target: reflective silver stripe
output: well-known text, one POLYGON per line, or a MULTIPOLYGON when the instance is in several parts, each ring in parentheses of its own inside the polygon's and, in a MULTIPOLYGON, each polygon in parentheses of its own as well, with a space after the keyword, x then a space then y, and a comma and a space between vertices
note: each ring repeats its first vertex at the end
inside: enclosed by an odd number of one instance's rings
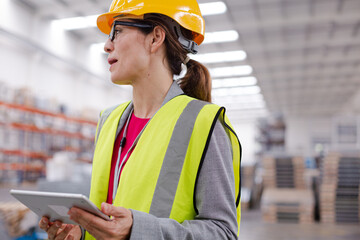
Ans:
POLYGON ((178 184, 182 170, 187 150, 197 116, 202 108, 209 103, 197 100, 193 100, 186 106, 176 123, 167 149, 154 193, 149 213, 159 217, 168 218, 170 215, 178 184))
POLYGON ((96 146, 100 133, 101 129, 103 126, 107 118, 108 118, 112 111, 116 109, 119 105, 117 105, 112 107, 111 107, 104 110, 101 115, 100 118, 98 127, 97 132, 96 140, 95 142, 95 146, 96 146))

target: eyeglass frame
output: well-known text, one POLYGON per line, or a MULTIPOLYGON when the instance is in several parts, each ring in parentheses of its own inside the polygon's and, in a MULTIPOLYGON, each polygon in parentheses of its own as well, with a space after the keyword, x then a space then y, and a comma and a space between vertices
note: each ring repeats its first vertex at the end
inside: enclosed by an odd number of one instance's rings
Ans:
POLYGON ((113 42, 115 38, 115 27, 118 25, 128 26, 132 27, 143 28, 153 28, 155 27, 151 24, 145 23, 134 22, 120 21, 114 21, 111 28, 111 31, 109 35, 109 39, 113 42))
MULTIPOLYGON (((195 41, 185 38, 182 33, 180 27, 180 25, 175 23, 174 19, 173 21, 170 22, 170 25, 173 30, 174 29, 176 35, 180 43, 188 53, 197 54, 199 46, 198 45, 195 41)), ((115 38, 115 29, 116 25, 120 25, 133 27, 144 28, 154 28, 155 26, 149 23, 134 22, 122 21, 117 20, 113 22, 109 36, 109 39, 113 42, 115 38)), ((160 15, 159 16, 161 18, 165 18, 160 15)))

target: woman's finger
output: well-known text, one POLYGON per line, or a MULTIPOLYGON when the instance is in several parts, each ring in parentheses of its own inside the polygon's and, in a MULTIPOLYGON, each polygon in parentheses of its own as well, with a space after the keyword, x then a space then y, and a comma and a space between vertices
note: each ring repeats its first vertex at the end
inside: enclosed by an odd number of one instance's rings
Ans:
POLYGON ((70 215, 70 219, 78 223, 85 228, 85 229, 90 232, 95 230, 93 229, 98 227, 101 232, 104 228, 103 224, 102 226, 101 223, 102 221, 106 221, 102 219, 98 217, 97 217, 90 213, 81 209, 74 207, 70 209, 69 213, 70 215))
POLYGON ((103 203, 102 202, 101 207, 102 212, 109 216, 118 217, 120 217, 124 215, 125 213, 125 209, 121 207, 117 207, 107 203, 103 203))
POLYGON ((47 230, 48 238, 51 240, 55 239, 55 237, 57 234, 58 230, 62 225, 63 224, 59 221, 55 221, 55 223, 50 226, 51 227, 47 230))
POLYGON ((40 228, 41 229, 45 231, 47 231, 47 230, 49 227, 49 221, 47 217, 42 217, 38 224, 40 228))
POLYGON ((123 208, 119 207, 115 209, 109 206, 110 205, 103 204, 102 209, 109 213, 113 213, 116 215, 114 219, 107 221, 99 217, 94 216, 94 215, 83 210, 75 207, 70 209, 69 214, 71 219, 78 223, 82 226, 92 235, 97 239, 105 239, 110 237, 118 239, 123 239, 124 236, 128 236, 132 225, 132 215, 130 210, 123 208))
POLYGON ((64 240, 74 240, 74 237, 72 235, 68 235, 66 239, 64 240))
POLYGON ((66 237, 69 233, 73 227, 71 224, 64 225, 64 227, 59 233, 58 231, 58 235, 55 238, 55 240, 62 240, 66 238, 66 237))

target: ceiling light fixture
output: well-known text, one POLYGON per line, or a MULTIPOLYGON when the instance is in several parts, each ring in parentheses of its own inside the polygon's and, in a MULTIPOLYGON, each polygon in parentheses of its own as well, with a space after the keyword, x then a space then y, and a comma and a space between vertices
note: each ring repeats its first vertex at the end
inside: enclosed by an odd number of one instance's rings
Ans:
POLYGON ((243 65, 239 66, 229 67, 211 68, 209 69, 211 77, 216 78, 216 77, 220 78, 221 77, 225 77, 240 76, 249 75, 253 72, 253 68, 251 66, 247 65, 243 65))
POLYGON ((215 89, 212 91, 212 95, 217 96, 225 96, 244 95, 248 95, 259 94, 261 91, 259 86, 252 86, 250 87, 243 87, 225 88, 215 89))
POLYGON ((215 96, 213 97, 213 101, 219 105, 222 105, 236 103, 248 103, 265 102, 263 95, 260 92, 259 94, 247 95, 226 96, 218 97, 215 96))
POLYGON ((237 31, 233 30, 228 30, 226 31, 208 32, 205 33, 205 38, 203 44, 217 43, 224 42, 229 42, 236 41, 239 37, 239 35, 237 31))
POLYGON ((206 64, 207 63, 227 62, 237 61, 241 61, 245 60, 247 55, 246 55, 245 51, 239 50, 240 51, 236 51, 218 52, 210 53, 191 55, 190 57, 195 60, 206 64))
POLYGON ((251 76, 249 77, 232 78, 218 79, 213 79, 212 82, 212 87, 213 89, 220 88, 239 87, 249 86, 253 86, 257 84, 257 80, 255 77, 251 76))
POLYGON ((225 106, 228 111, 232 110, 249 109, 266 108, 266 106, 265 102, 257 102, 253 103, 233 103, 225 104, 225 106))
POLYGON ((52 23, 57 26, 60 27, 65 30, 71 30, 87 28, 92 27, 96 27, 96 20, 98 16, 99 15, 92 15, 90 16, 78 17, 70 18, 66 18, 57 20, 53 20, 52 23))
POLYGON ((105 42, 100 42, 102 43, 95 43, 90 45, 90 47, 92 50, 96 50, 95 49, 100 53, 106 53, 104 50, 104 48, 105 42))
POLYGON ((205 3, 199 4, 200 10, 203 16, 219 14, 222 14, 226 12, 227 10, 227 8, 224 2, 218 1, 220 2, 215 2, 205 3))

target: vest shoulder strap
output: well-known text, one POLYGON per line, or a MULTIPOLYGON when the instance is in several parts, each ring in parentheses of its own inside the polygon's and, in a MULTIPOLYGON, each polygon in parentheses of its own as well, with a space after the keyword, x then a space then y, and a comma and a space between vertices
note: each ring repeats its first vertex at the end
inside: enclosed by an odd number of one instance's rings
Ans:
POLYGON ((109 116, 120 104, 108 108, 104 110, 100 113, 100 117, 97 128, 96 132, 95 143, 95 147, 97 143, 97 142, 101 129, 103 126, 105 122, 109 116))

